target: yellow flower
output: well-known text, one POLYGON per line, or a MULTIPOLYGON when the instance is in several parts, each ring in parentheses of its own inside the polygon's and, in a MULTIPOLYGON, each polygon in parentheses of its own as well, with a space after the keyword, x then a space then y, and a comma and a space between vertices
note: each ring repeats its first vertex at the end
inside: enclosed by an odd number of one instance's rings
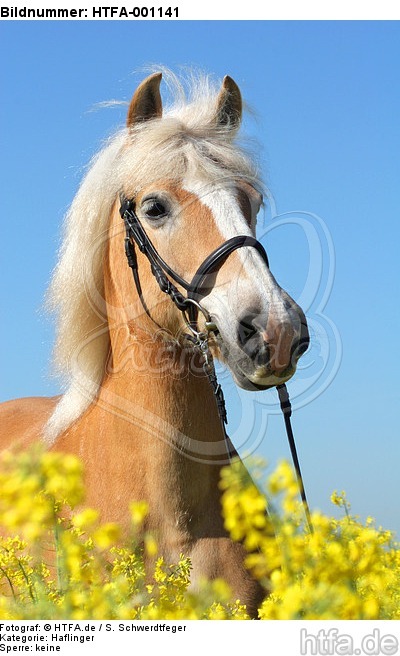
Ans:
MULTIPOLYGON (((121 530, 116 524, 100 524, 98 512, 88 508, 74 514, 71 508, 83 499, 82 465, 76 457, 44 452, 36 448, 26 452, 1 454, 0 462, 0 586, 5 595, 0 596, 0 616, 5 619, 249 619, 241 600, 235 600, 225 582, 220 580, 198 582, 197 592, 190 587, 191 563, 184 553, 172 564, 159 555, 154 537, 145 533, 140 544, 124 543, 121 530)), ((259 610, 260 619, 400 619, 400 549, 391 532, 378 528, 371 517, 363 524, 352 515, 344 492, 331 494, 333 503, 343 510, 344 516, 338 519, 319 512, 312 512, 313 533, 308 532, 300 503, 295 475, 288 463, 280 463, 262 487, 260 462, 256 463, 256 484, 238 460, 229 467, 223 470, 221 482, 223 514, 226 528, 234 539, 239 539, 248 551, 245 563, 253 575, 265 586, 266 597, 259 610)), ((147 504, 134 502, 130 508, 133 528, 142 527, 147 513, 147 504)))
POLYGON ((153 557, 157 555, 158 551, 158 546, 156 541, 152 535, 151 534, 147 534, 144 539, 145 547, 146 554, 151 557, 153 557))
POLYGON ((121 535, 121 529, 117 524, 113 523, 108 523, 99 527, 93 534, 93 540, 95 545, 101 549, 108 549, 112 546, 116 544, 119 539, 121 535))
POLYGON ((99 512, 95 510, 90 508, 86 508, 81 512, 73 516, 72 521, 73 526, 79 529, 84 530, 82 529, 92 528, 98 522, 99 518, 99 512))
POLYGON ((131 517, 132 522, 135 527, 141 526, 143 523, 148 513, 148 503, 145 501, 137 501, 135 502, 131 502, 130 506, 129 506, 131 517))

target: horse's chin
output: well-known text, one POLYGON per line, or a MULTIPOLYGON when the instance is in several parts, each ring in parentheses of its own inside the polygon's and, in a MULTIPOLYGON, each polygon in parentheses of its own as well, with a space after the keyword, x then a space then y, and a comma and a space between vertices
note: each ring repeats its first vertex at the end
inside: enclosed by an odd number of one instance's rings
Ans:
POLYGON ((237 367, 229 367, 233 378, 236 384, 241 388, 247 391, 262 391, 267 390, 287 382, 294 374, 294 369, 292 369, 283 375, 279 375, 279 376, 268 373, 262 370, 257 370, 252 374, 247 374, 237 367))
POLYGON ((232 355, 232 351, 229 350, 219 334, 217 339, 213 339, 210 344, 212 353, 215 357, 227 366, 237 386, 247 391, 262 391, 270 389, 286 382, 292 377, 296 370, 296 366, 290 366, 278 375, 273 373, 266 367, 255 367, 251 361, 252 360, 244 359, 241 353, 236 360, 232 355))

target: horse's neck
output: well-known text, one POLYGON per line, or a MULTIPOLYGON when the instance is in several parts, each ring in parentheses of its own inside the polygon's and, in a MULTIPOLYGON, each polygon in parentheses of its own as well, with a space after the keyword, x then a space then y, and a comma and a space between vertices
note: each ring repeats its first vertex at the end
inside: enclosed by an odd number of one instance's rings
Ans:
MULTIPOLYGON (((218 484, 221 462, 227 460, 226 447, 213 393, 207 378, 201 371, 194 370, 193 356, 176 347, 172 348, 156 340, 146 344, 140 342, 132 343, 119 367, 115 362, 101 389, 92 417, 96 425, 91 435, 97 450, 99 438, 103 443, 103 452, 101 457, 112 463, 112 476, 117 472, 120 498, 127 502, 136 498, 150 500, 153 510, 160 510, 163 521, 169 516, 171 522, 186 513, 190 517, 204 513, 214 504, 219 504, 218 484)), ((109 470, 104 466, 103 477, 109 477, 109 470)))
POLYGON ((105 271, 105 298, 109 313, 109 330, 111 346, 108 371, 98 400, 107 404, 109 399, 112 408, 122 403, 121 414, 132 427, 133 432, 141 430, 158 438, 157 448, 168 452, 169 457, 185 452, 194 464, 224 459, 224 437, 213 392, 203 369, 202 357, 195 349, 183 346, 166 331, 166 326, 173 335, 181 331, 179 314, 172 302, 159 289, 145 257, 137 250, 140 278, 149 310, 145 311, 145 305, 139 297, 131 272, 123 255, 123 235, 118 213, 115 209, 112 218, 105 271))
POLYGON ((119 353, 119 359, 114 358, 111 363, 99 397, 99 403, 109 407, 112 413, 114 407, 117 412, 129 425, 125 431, 135 433, 143 431, 153 438, 149 443, 156 445, 157 450, 168 454, 169 459, 185 454, 194 465, 214 462, 224 458, 224 437, 212 388, 202 368, 202 355, 191 348, 187 349, 175 343, 166 341, 161 335, 144 340, 128 337, 128 345, 125 334, 124 345, 114 343, 113 353, 119 353))

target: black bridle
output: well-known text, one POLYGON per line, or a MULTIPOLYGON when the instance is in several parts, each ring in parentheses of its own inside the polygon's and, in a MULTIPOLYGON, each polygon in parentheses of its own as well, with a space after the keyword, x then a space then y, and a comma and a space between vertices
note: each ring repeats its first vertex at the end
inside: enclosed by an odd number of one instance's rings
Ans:
MULTIPOLYGON (((190 282, 186 281, 164 261, 152 243, 135 212, 135 200, 126 198, 121 192, 120 197, 120 213, 125 225, 125 251, 129 267, 131 268, 139 297, 148 316, 152 318, 142 293, 135 249, 135 243, 150 263, 152 272, 162 292, 167 294, 182 314, 191 334, 186 336, 200 348, 204 358, 204 370, 213 389, 229 457, 238 456, 226 432, 227 416, 223 392, 217 380, 213 360, 208 347, 208 336, 210 332, 218 333, 218 328, 198 301, 212 290, 212 285, 208 286, 207 280, 210 275, 216 273, 234 251, 243 247, 255 248, 269 269, 268 255, 261 243, 252 236, 239 235, 227 240, 208 255, 198 268, 190 282), (198 318, 199 311, 204 315, 206 332, 199 331, 198 318), (187 293, 186 297, 179 291, 174 282, 180 285, 187 293)), ((309 530, 313 531, 310 512, 306 496, 290 420, 292 411, 288 392, 285 383, 277 386, 281 409, 284 416, 286 430, 309 530)))

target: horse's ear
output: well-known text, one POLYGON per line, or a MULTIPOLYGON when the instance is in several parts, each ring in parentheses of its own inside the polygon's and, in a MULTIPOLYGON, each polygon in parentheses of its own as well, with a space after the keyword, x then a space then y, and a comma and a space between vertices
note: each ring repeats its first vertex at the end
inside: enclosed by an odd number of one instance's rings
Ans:
POLYGON ((138 122, 140 122, 155 118, 160 118, 162 115, 162 102, 159 89, 162 77, 162 73, 154 73, 145 79, 137 88, 132 98, 127 115, 127 127, 131 127, 138 122))
POLYGON ((240 89, 234 80, 229 76, 225 76, 222 85, 217 101, 217 123, 224 126, 226 125, 236 129, 240 126, 242 114, 242 101, 240 89))

